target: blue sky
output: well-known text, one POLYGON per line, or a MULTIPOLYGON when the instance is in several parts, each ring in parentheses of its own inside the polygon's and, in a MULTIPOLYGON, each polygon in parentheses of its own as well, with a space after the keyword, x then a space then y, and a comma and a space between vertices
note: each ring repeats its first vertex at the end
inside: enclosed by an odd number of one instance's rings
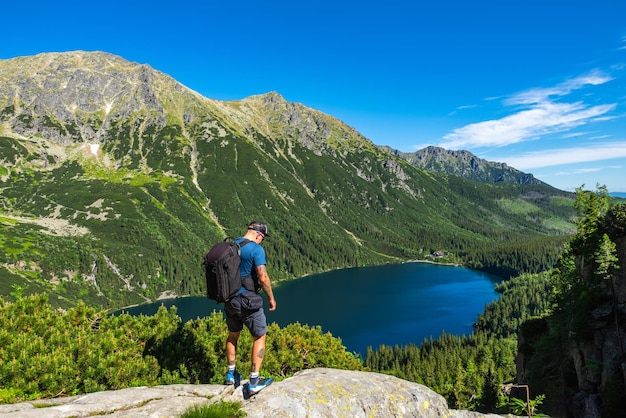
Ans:
POLYGON ((221 100, 234 100, 275 90, 289 101, 298 102, 339 118, 378 145, 387 145, 408 153, 430 145, 467 150, 484 159, 506 163, 563 190, 572 191, 579 186, 594 190, 597 184, 606 185, 610 192, 626 192, 626 3, 622 0, 528 0, 523 2, 440 0, 436 2, 388 0, 384 2, 328 1, 305 2, 283 1, 178 1, 169 3, 113 0, 105 2, 11 2, 3 7, 3 40, 0 46, 0 60, 41 53, 79 50, 108 52, 162 71, 206 97, 221 100))

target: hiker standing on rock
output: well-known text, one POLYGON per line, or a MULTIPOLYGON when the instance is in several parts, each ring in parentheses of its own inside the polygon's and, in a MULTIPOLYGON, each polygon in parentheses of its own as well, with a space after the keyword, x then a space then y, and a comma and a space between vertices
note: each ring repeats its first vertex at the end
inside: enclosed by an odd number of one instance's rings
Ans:
POLYGON ((244 385, 244 396, 254 395, 273 382, 272 378, 267 379, 259 376, 265 352, 267 324, 262 297, 258 292, 261 288, 268 297, 269 311, 275 311, 276 303, 272 290, 270 278, 266 269, 266 259, 265 252, 261 244, 268 235, 267 225, 257 220, 249 224, 246 234, 234 241, 241 245, 241 258, 240 273, 242 280, 242 287, 233 298, 225 302, 224 309, 229 333, 226 343, 226 353, 228 364, 228 371, 226 375, 225 384, 238 384, 241 378, 240 374, 236 370, 236 353, 238 340, 244 325, 248 328, 254 340, 252 349, 250 381, 244 385))

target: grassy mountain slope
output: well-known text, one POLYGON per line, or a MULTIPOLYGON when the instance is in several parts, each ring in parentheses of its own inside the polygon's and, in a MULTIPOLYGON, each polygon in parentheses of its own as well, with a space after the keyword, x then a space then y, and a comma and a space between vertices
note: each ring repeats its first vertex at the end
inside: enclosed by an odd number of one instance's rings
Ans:
POLYGON ((204 290, 200 258, 210 245, 228 235, 239 236, 250 219, 262 219, 270 225, 271 237, 265 243, 274 280, 285 280, 335 268, 424 258, 435 250, 448 251, 471 260, 481 269, 491 262, 478 253, 500 248, 507 262, 519 263, 518 246, 528 242, 553 242, 555 249, 564 235, 572 232, 572 195, 543 184, 485 184, 419 168, 377 146, 341 121, 300 104, 287 102, 275 92, 231 102, 220 102, 202 97, 163 73, 109 54, 80 52, 47 54, 0 61, 0 294, 47 291, 52 303, 67 307, 82 299, 92 306, 114 308, 155 299, 165 292, 200 295, 204 290))

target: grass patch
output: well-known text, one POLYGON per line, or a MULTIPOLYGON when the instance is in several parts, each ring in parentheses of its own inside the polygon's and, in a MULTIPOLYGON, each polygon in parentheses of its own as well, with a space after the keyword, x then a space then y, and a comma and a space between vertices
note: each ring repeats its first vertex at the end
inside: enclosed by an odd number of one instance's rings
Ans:
POLYGON ((111 169, 89 161, 83 161, 83 168, 87 177, 91 178, 119 184, 127 184, 133 186, 143 186, 150 183, 158 182, 163 186, 177 183, 176 179, 165 175, 159 172, 145 173, 138 170, 132 170, 121 168, 111 169))
POLYGON ((544 228, 562 231, 566 231, 572 234, 576 232, 575 226, 570 222, 560 218, 553 217, 545 219, 541 224, 544 228))
POLYGON ((527 215, 532 213, 539 212, 537 206, 519 199, 513 200, 504 199, 500 199, 498 202, 499 207, 505 211, 512 214, 523 215, 527 215))
POLYGON ((248 416, 241 408, 241 403, 237 402, 229 402, 221 401, 211 404, 195 405, 191 407, 180 416, 180 418, 238 418, 248 416))
POLYGON ((64 405, 60 403, 31 403, 34 409, 35 408, 41 409, 46 408, 58 406, 64 405))

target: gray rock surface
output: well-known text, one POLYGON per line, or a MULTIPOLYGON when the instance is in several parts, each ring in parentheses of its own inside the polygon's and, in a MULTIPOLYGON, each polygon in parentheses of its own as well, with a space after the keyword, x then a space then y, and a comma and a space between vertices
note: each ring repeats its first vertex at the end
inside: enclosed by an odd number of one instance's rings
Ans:
POLYGON ((496 418, 502 416, 449 409, 443 397, 424 386, 390 376, 375 373, 318 368, 303 371, 288 379, 273 384, 249 400, 244 400, 241 387, 236 388, 219 385, 174 385, 151 387, 141 387, 94 393, 79 396, 35 401, 9 405, 0 405, 0 418, 24 417, 31 418, 110 417, 177 417, 193 405, 215 402, 220 400, 241 402, 248 417, 305 417, 309 418, 324 417, 370 417, 481 418, 496 418))

